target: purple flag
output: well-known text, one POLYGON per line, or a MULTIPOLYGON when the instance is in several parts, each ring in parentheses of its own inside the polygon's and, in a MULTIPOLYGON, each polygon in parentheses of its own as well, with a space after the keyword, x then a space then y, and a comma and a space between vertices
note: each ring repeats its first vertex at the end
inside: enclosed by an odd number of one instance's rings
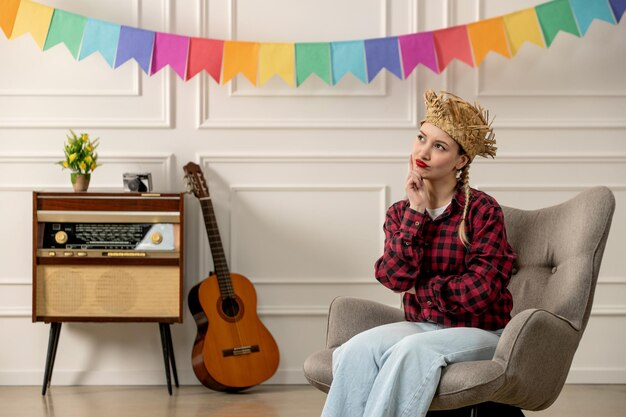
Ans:
POLYGON ((401 52, 405 79, 410 74, 419 63, 421 63, 429 68, 436 73, 440 73, 437 62, 434 41, 434 37, 432 32, 425 32, 421 33, 411 34, 398 37, 401 52))
POLYGON ((616 20, 619 24, 621 18, 626 10, 626 0, 609 0, 612 9, 616 20))
POLYGON ((389 37, 387 38, 370 39, 364 41, 368 75, 368 82, 371 82, 384 67, 400 79, 402 79, 402 73, 399 54, 398 37, 389 37))
POLYGON ((149 72, 155 35, 155 32, 145 30, 126 26, 122 26, 121 28, 116 57, 115 69, 133 57, 147 75, 149 72))
POLYGON ((167 65, 170 65, 173 70, 177 73, 182 80, 185 80, 185 73, 187 61, 187 57, 189 46, 189 37, 157 32, 155 36, 151 70, 150 75, 154 74, 167 65))

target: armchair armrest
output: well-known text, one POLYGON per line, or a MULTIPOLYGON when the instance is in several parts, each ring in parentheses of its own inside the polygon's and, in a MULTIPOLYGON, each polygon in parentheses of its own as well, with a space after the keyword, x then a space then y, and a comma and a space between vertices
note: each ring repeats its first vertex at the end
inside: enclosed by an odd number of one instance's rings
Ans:
POLYGON ((505 378, 504 384, 494 395, 494 400, 532 411, 545 409, 555 401, 565 382, 575 352, 580 340, 580 333, 568 320, 542 309, 529 309, 521 312, 514 317, 505 328, 492 359, 504 368, 505 378))
POLYGON ((329 312, 326 346, 328 349, 340 346, 356 334, 377 326, 404 320, 404 312, 398 308, 391 307, 374 301, 350 297, 336 297, 330 305, 329 312))

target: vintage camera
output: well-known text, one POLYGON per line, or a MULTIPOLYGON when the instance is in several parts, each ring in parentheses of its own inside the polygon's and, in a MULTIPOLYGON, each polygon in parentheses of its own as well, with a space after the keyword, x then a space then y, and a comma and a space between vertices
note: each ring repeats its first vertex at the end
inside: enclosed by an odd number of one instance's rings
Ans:
POLYGON ((132 192, 148 192, 152 191, 152 182, 151 173, 124 173, 123 178, 124 190, 132 192))

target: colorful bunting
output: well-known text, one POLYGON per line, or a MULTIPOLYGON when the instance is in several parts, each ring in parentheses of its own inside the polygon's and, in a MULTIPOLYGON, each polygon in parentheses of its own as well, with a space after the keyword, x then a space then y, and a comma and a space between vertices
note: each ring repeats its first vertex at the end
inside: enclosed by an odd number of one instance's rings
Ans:
POLYGON ((52 17, 54 13, 54 9, 50 7, 46 6, 26 0, 22 0, 17 13, 10 39, 14 39, 29 32, 41 50, 43 49, 52 17))
POLYGON ((626 0, 609 0, 610 5, 614 14, 614 16, 617 22, 620 22, 621 18, 625 12, 626 10, 626 0))
POLYGON ((81 60, 98 51, 112 68, 117 68, 133 58, 146 74, 153 75, 168 65, 184 80, 188 80, 204 70, 219 84, 224 84, 241 72, 253 85, 263 85, 276 75, 290 86, 301 86, 313 73, 328 85, 337 85, 349 72, 364 83, 371 83, 383 68, 400 79, 407 78, 420 63, 436 73, 443 72, 454 58, 474 67, 479 66, 491 51, 509 58, 515 56, 527 41, 541 47, 550 47, 559 32, 563 31, 579 37, 585 35, 595 18, 613 24, 619 23, 626 10, 626 0, 552 0, 530 8, 476 22, 433 31, 363 40, 301 43, 267 43, 232 41, 185 36, 139 29, 90 18, 40 4, 30 0, 0 0, 0 29, 11 40, 29 32, 41 50, 46 50, 63 42, 74 57, 81 60))
POLYGON ((332 68, 333 84, 337 84, 346 73, 351 73, 364 83, 367 83, 365 63, 365 58, 364 41, 345 41, 341 42, 331 42, 331 58, 332 68))
POLYGON ((134 59, 140 66, 147 75, 149 73, 155 36, 155 32, 130 27, 122 26, 121 28, 115 65, 115 69, 131 59, 134 59))
POLYGON ((113 69, 115 62, 115 57, 120 36, 121 26, 119 25, 96 19, 88 19, 83 35, 82 44, 80 51, 79 60, 82 60, 94 53, 98 51, 113 69))
POLYGON ((0 27, 3 31, 8 39, 11 35, 20 3, 20 0, 0 0, 0 27))
POLYGON ((224 41, 211 39, 197 38, 191 38, 189 48, 189 56, 186 80, 191 78, 204 69, 218 84, 220 81, 224 45, 224 41))
POLYGON ((472 47, 476 66, 478 66, 490 51, 498 53, 508 58, 512 57, 509 50, 503 25, 503 20, 501 16, 496 18, 488 19, 467 25, 468 33, 472 47))
POLYGON ((540 47, 545 47, 541 30, 534 7, 502 16, 508 40, 512 55, 516 55, 518 51, 525 42, 530 42, 535 44, 540 47))
POLYGON ((472 67, 474 66, 469 39, 466 26, 457 26, 446 29, 438 30, 433 32, 435 48, 437 55, 440 70, 445 69, 450 62, 455 58, 460 60, 472 67))
POLYGON ((189 37, 157 32, 155 35, 151 70, 149 75, 153 75, 168 64, 179 76, 183 80, 185 80, 185 73, 187 61, 187 56, 189 44, 189 37))
POLYGON ((542 28, 546 43, 549 48, 555 37, 561 30, 572 34, 576 36, 580 36, 575 19, 568 0, 555 0, 548 3, 542 4, 535 7, 536 13, 542 28))
POLYGON ((295 56, 294 43, 261 43, 259 51, 259 84, 263 85, 271 78, 275 75, 279 76, 290 86, 294 85, 295 56))
POLYGON ((616 21, 615 20, 609 4, 606 0, 570 0, 570 3, 578 24, 580 30, 583 35, 586 33, 593 19, 603 20, 612 24, 616 21))
POLYGON ((60 43, 64 43, 72 55, 77 59, 79 51, 87 18, 83 16, 57 9, 54 13, 49 29, 43 50, 46 50, 60 43))
POLYGON ((298 43, 295 45, 296 65, 296 77, 297 86, 300 86, 311 74, 315 74, 328 85, 332 84, 331 75, 331 55, 329 43, 298 43))
POLYGON ((258 61, 259 43, 253 42, 225 41, 224 46, 223 67, 222 84, 226 83, 236 76, 240 72, 249 80, 251 84, 256 86, 256 81, 258 65, 258 61))
POLYGON ((432 32, 419 33, 401 36, 398 39, 401 51, 404 74, 406 79, 414 69, 420 63, 429 68, 436 73, 440 73, 437 63, 437 59, 435 51, 434 38, 432 32))

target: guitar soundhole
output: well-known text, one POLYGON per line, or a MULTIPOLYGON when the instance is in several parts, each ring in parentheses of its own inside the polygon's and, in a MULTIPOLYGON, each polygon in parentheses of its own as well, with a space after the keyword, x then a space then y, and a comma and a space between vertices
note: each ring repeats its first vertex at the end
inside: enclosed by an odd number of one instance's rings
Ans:
POLYGON ((228 317, 232 319, 236 317, 239 314, 240 308, 236 298, 232 297, 228 297, 222 300, 222 312, 228 317))

